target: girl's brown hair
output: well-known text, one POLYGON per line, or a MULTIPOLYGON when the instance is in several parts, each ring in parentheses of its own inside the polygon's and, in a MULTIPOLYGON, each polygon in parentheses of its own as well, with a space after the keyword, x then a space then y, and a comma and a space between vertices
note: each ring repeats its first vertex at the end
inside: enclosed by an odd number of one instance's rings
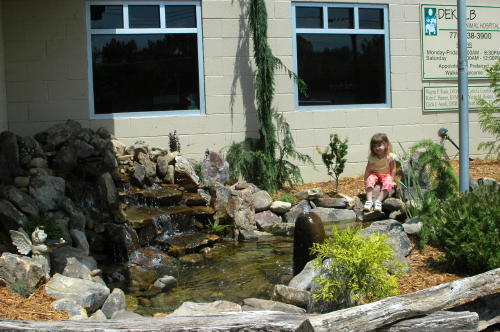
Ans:
POLYGON ((393 152, 392 144, 390 142, 386 134, 382 133, 378 133, 374 135, 373 135, 370 142, 370 155, 372 156, 376 156, 376 154, 373 149, 375 145, 383 142, 386 148, 386 155, 393 152))

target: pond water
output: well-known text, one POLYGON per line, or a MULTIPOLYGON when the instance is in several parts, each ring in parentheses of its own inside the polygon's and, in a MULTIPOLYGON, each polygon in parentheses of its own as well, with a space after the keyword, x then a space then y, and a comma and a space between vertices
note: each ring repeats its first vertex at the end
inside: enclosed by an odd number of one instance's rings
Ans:
POLYGON ((158 312, 172 312, 184 302, 189 301, 201 303, 219 300, 226 300, 241 304, 243 299, 253 297, 269 299, 275 284, 284 283, 282 278, 291 277, 292 271, 293 238, 283 237, 267 236, 256 242, 240 242, 224 241, 215 245, 211 251, 211 258, 206 258, 204 263, 196 265, 184 264, 178 264, 176 270, 169 272, 178 280, 178 286, 170 291, 155 296, 146 300, 139 298, 138 305, 134 312, 149 316, 158 312))

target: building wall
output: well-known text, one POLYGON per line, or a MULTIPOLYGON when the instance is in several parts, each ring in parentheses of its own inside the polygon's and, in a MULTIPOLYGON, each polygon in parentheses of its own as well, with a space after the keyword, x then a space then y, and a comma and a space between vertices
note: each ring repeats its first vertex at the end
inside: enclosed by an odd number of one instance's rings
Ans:
POLYGON ((2 4, 0 1, 0 132, 4 131, 8 129, 7 114, 6 96, 5 87, 5 75, 4 52, 4 47, 2 25, 2 4))
MULTIPOLYGON (((242 140, 246 135, 257 136, 254 99, 252 48, 247 29, 246 14, 246 1, 224 0, 202 0, 206 111, 202 116, 174 116, 105 120, 91 120, 89 116, 85 2, 81 0, 4 0, 3 17, 8 120, 10 130, 22 135, 34 134, 54 124, 72 118, 91 128, 106 127, 118 138, 129 144, 141 139, 153 145, 164 147, 168 145, 168 133, 176 130, 180 137, 183 154, 200 160, 206 148, 221 150, 232 142, 242 140)), ((294 111, 294 84, 284 72, 276 74, 276 93, 274 105, 279 112, 284 112, 293 132, 298 150, 311 156, 317 167, 301 166, 305 181, 324 180, 328 177, 315 147, 327 146, 331 132, 349 138, 348 165, 343 175, 354 176, 362 174, 366 160, 369 140, 374 133, 386 132, 399 151, 397 141, 406 147, 424 138, 438 139, 437 130, 441 127, 448 127, 450 136, 458 142, 458 112, 422 112, 422 88, 424 84, 421 79, 420 48, 419 1, 401 0, 364 0, 351 3, 389 4, 392 101, 392 107, 388 109, 343 109, 312 111, 294 111)), ((266 0, 269 19, 269 42, 273 51, 288 67, 292 68, 292 41, 291 0, 266 0)), ((479 130, 476 111, 470 111, 470 151, 475 156, 478 143, 488 138, 479 130)), ((469 0, 468 5, 498 5, 498 0, 469 0)), ((432 3, 450 4, 454 1, 433 0, 432 3)), ((454 148, 447 144, 451 156, 455 154, 454 148)))

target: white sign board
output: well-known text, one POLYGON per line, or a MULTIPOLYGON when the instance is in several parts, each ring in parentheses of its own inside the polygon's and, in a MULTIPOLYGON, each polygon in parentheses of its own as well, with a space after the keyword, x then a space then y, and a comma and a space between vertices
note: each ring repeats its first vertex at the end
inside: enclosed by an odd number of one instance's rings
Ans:
MULTIPOLYGON (((458 76, 458 56, 457 11, 456 5, 422 4, 420 8, 422 64, 422 79, 456 80, 458 76)), ((467 6, 466 14, 467 22, 468 75, 470 79, 487 78, 486 68, 494 64, 500 57, 500 7, 486 6, 467 6)))
MULTIPOLYGON (((458 89, 457 84, 453 86, 436 86, 424 87, 423 94, 423 101, 424 111, 444 111, 449 110, 454 111, 458 110, 458 89)), ((469 109, 478 109, 480 106, 477 101, 480 98, 490 102, 495 101, 495 95, 490 86, 484 85, 471 85, 468 87, 469 103, 469 109)))

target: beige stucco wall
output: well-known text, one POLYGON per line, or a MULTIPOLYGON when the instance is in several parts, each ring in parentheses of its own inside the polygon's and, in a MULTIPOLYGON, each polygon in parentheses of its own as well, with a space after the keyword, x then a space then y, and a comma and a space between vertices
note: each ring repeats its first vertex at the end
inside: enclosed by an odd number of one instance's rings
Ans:
POLYGON ((2 27, 2 2, 0 2, 0 132, 4 131, 8 129, 7 114, 6 94, 5 87, 5 75, 4 52, 3 34, 2 27))
MULTIPOLYGON (((141 139, 153 145, 165 147, 168 143, 168 133, 177 130, 180 137, 183 154, 200 160, 206 148, 220 150, 234 141, 241 141, 247 134, 256 136, 253 76, 252 51, 246 30, 246 9, 243 0, 202 0, 206 111, 202 116, 172 116, 109 120, 91 120, 89 116, 86 31, 85 22, 85 2, 81 0, 4 0, 3 18, 8 119, 10 129, 22 135, 33 134, 55 123, 71 118, 93 128, 104 126, 127 144, 141 139)), ((344 175, 360 175, 364 167, 370 137, 377 132, 386 132, 391 140, 408 146, 424 138, 437 139, 437 130, 441 127, 449 128, 451 137, 458 141, 458 112, 422 113, 422 86, 420 63, 419 1, 407 0, 366 0, 353 2, 384 4, 389 2, 390 30, 392 109, 344 109, 313 111, 294 111, 293 84, 286 74, 280 73, 276 76, 275 108, 285 113, 293 131, 298 149, 313 157, 317 169, 302 167, 305 181, 324 180, 328 178, 315 147, 327 145, 331 132, 349 138, 348 163, 344 175)), ((291 2, 287 0, 267 0, 269 22, 269 41, 275 55, 292 69, 292 45, 291 2)), ((476 112, 470 111, 470 151, 475 156, 478 143, 485 138, 479 129, 476 112)), ((467 4, 498 5, 498 0, 469 0, 467 4)), ((450 4, 454 1, 433 0, 432 3, 450 4)), ((452 156, 455 152, 451 145, 447 145, 452 156)))

